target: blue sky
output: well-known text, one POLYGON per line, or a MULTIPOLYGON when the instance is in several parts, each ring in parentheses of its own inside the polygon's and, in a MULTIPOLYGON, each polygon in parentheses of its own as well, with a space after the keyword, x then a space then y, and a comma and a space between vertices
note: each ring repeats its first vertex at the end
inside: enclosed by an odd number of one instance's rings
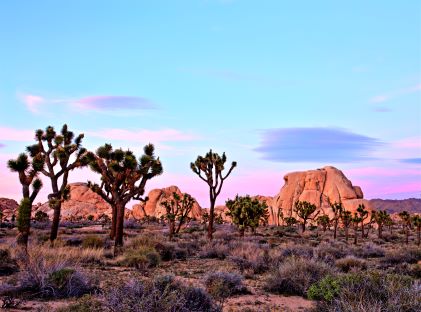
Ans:
MULTIPOLYGON (((274 195, 283 184, 283 175, 290 171, 313 169, 327 165, 337 166, 356 184, 361 185, 366 197, 400 198, 421 196, 421 4, 417 1, 354 1, 347 3, 335 1, 248 1, 237 0, 181 1, 13 1, 0 3, 0 113, 0 177, 0 196, 18 197, 15 180, 5 167, 6 160, 24 149, 31 141, 31 131, 51 124, 59 128, 65 121, 73 130, 86 133, 85 146, 93 149, 105 142, 139 152, 145 143, 155 143, 164 165, 165 174, 150 183, 149 188, 175 184, 195 196, 206 207, 206 188, 189 169, 189 162, 212 147, 217 152, 226 152, 230 160, 237 160, 239 164, 221 196, 220 203, 237 193, 274 195)), ((72 180, 95 179, 87 170, 74 173, 72 180)))

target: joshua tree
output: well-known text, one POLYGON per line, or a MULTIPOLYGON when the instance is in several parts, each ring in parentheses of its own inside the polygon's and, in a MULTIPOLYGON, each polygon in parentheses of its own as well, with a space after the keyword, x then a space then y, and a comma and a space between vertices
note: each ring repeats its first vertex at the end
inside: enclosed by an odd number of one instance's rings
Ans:
POLYGON ((322 215, 317 218, 317 223, 322 226, 324 232, 326 231, 330 224, 330 220, 331 221, 328 215, 322 215))
POLYGON ((387 220, 386 221, 385 225, 387 225, 389 229, 390 233, 390 235, 393 235, 393 228, 394 222, 390 215, 389 215, 387 220))
POLYGON ((410 243, 409 242, 409 229, 411 225, 411 218, 410 214, 406 211, 403 211, 399 213, 399 216, 401 219, 404 231, 405 231, 406 237, 406 244, 410 243))
POLYGON ((352 215, 350 211, 343 210, 340 216, 343 227, 344 227, 345 235, 346 242, 348 243, 349 233, 349 228, 351 225, 351 224, 353 221, 352 215))
POLYGON ((286 217, 285 219, 284 217, 285 224, 286 222, 287 227, 290 227, 298 223, 298 220, 296 218, 292 217, 286 217))
POLYGON ((227 200, 226 205, 229 211, 225 214, 231 217, 234 224, 236 224, 240 232, 240 236, 244 236, 244 232, 248 227, 252 229, 253 233, 258 226, 261 221, 266 223, 268 218, 268 214, 266 202, 261 202, 257 199, 253 199, 248 195, 243 197, 237 195, 234 200, 227 200))
POLYGON ((133 153, 129 150, 125 151, 118 149, 114 150, 110 144, 106 144, 97 149, 95 154, 89 152, 90 167, 93 171, 101 175, 101 184, 88 183, 89 187, 96 193, 100 195, 112 208, 112 224, 110 237, 115 239, 115 248, 114 253, 118 255, 119 249, 123 244, 123 231, 125 206, 131 199, 145 201, 141 198, 145 191, 146 182, 156 176, 161 174, 163 171, 160 160, 154 156, 154 147, 151 143, 144 147, 144 153, 138 161, 133 153))
POLYGON ((341 214, 343 210, 343 208, 342 203, 338 203, 336 202, 332 204, 329 200, 329 204, 334 214, 334 216, 332 220, 334 228, 334 239, 338 238, 337 237, 337 230, 341 214))
POLYGON ((48 126, 45 131, 40 129, 35 132, 35 138, 37 143, 26 148, 32 157, 41 157, 45 162, 46 168, 41 170, 44 175, 50 179, 52 189, 52 193, 48 196, 50 208, 54 210, 53 220, 50 235, 50 240, 52 244, 57 237, 60 219, 61 209, 61 203, 69 198, 69 193, 68 180, 69 174, 73 169, 83 167, 88 164, 86 149, 81 146, 84 135, 80 133, 76 138, 73 132, 69 131, 66 124, 61 128, 61 133, 57 133, 52 126, 48 126))
POLYGON ((222 172, 223 172, 225 168, 225 164, 227 160, 225 153, 221 156, 216 153, 213 153, 211 149, 204 157, 198 156, 195 162, 190 164, 192 171, 198 175, 200 179, 207 183, 209 187, 210 203, 209 217, 208 232, 208 239, 212 241, 213 233, 213 226, 215 215, 214 211, 216 200, 221 191, 224 182, 228 177, 236 166, 237 166, 237 162, 233 161, 227 173, 224 176, 222 172))
POLYGON ((195 199, 190 195, 186 193, 183 194, 182 197, 175 192, 174 191, 170 199, 169 197, 160 203, 166 208, 166 213, 165 217, 168 221, 169 225, 169 239, 172 240, 174 234, 179 232, 182 226, 186 222, 195 202, 195 199), (178 219, 178 224, 177 229, 175 225, 178 219))
POLYGON ((22 193, 23 199, 22 199, 18 209, 18 214, 17 225, 19 233, 17 237, 17 243, 24 253, 27 254, 27 248, 30 231, 30 222, 33 202, 38 194, 42 186, 41 180, 37 178, 38 174, 44 167, 44 160, 41 155, 37 155, 30 159, 29 159, 27 154, 21 153, 17 158, 8 161, 8 168, 12 171, 18 173, 19 181, 22 186, 22 193))
POLYGON ((352 222, 354 230, 354 244, 357 245, 357 241, 358 233, 359 223, 362 222, 362 219, 356 211, 354 214, 354 217, 352 218, 352 222))
POLYGON ((377 212, 373 210, 372 214, 374 221, 377 224, 378 228, 378 238, 382 238, 382 233, 383 227, 387 222, 387 221, 390 217, 386 210, 382 210, 377 212))
POLYGON ((44 222, 48 221, 48 217, 47 213, 44 212, 39 210, 39 211, 36 212, 34 217, 35 221, 40 222, 44 222))
POLYGON ((369 214, 364 205, 365 204, 360 204, 357 209, 357 212, 359 216, 361 219, 361 233, 362 231, 361 237, 363 238, 365 237, 364 222, 369 216, 369 214))
POLYGON ((300 218, 304 221, 301 222, 302 226, 302 232, 305 232, 306 226, 307 221, 316 218, 320 211, 318 211, 313 217, 312 214, 316 211, 317 207, 315 205, 310 203, 306 201, 296 201, 294 206, 295 206, 294 210, 299 218, 300 218))
POLYGON ((413 225, 414 225, 417 231, 417 245, 420 246, 421 238, 421 215, 414 215, 412 218, 413 225))

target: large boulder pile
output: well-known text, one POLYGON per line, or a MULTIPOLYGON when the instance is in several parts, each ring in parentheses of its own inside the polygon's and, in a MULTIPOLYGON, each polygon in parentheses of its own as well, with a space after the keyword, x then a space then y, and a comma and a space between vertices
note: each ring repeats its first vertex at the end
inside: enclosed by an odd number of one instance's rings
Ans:
MULTIPOLYGON (((166 199, 171 197, 174 192, 181 196, 184 195, 177 186, 170 186, 165 188, 159 189, 154 189, 149 192, 147 201, 139 203, 134 205, 131 210, 126 210, 126 217, 131 218, 140 219, 146 216, 160 218, 161 216, 166 214, 166 210, 162 203, 166 199)), ((202 209, 196 200, 193 205, 191 213, 190 212, 189 217, 193 218, 200 219, 202 215, 202 209)))

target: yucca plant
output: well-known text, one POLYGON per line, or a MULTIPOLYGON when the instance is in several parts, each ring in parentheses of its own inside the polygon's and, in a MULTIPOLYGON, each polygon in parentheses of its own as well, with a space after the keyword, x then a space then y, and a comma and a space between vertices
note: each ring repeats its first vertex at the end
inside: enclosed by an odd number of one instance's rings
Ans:
POLYGON ((405 233, 406 240, 406 244, 410 243, 409 242, 409 230, 411 226, 411 216, 408 211, 403 211, 398 214, 401 220, 402 225, 405 233))
POLYGON ((342 210, 343 212, 343 207, 341 202, 337 203, 338 202, 331 203, 329 200, 329 204, 334 214, 334 216, 332 219, 334 230, 334 239, 338 238, 337 237, 337 230, 341 216, 342 210))
POLYGON ((349 235, 349 228, 351 225, 353 221, 352 213, 350 211, 342 210, 340 217, 343 227, 344 227, 345 235, 346 242, 348 243, 349 235))
MULTIPOLYGON (((369 217, 369 213, 366 209, 364 204, 359 204, 358 209, 357 207, 357 212, 358 214, 361 219, 360 224, 361 222, 361 236, 362 238, 366 237, 365 230, 364 225, 365 227, 365 225, 364 221, 369 217)), ((368 233, 367 234, 368 236, 368 233)))
POLYGON ((317 218, 317 224, 321 226, 322 226, 324 233, 330 225, 331 221, 328 215, 322 215, 317 218))
POLYGON ((16 159, 12 159, 8 161, 8 168, 13 172, 18 173, 19 181, 22 186, 22 199, 18 209, 17 226, 19 233, 17 237, 17 245, 22 248, 25 254, 27 254, 27 248, 30 231, 30 222, 32 210, 32 205, 39 192, 42 187, 42 182, 38 177, 39 172, 43 170, 44 166, 44 158, 38 154, 31 158, 25 153, 21 153, 16 159))
POLYGON ((421 215, 414 215, 412 218, 413 225, 414 225, 417 231, 417 245, 420 246, 421 236, 421 215))
POLYGON ((43 159, 46 166, 40 172, 50 180, 52 191, 48 196, 49 204, 50 208, 54 210, 53 218, 50 235, 50 240, 52 244, 57 237, 60 219, 62 202, 70 198, 70 189, 68 185, 68 181, 69 175, 72 170, 86 166, 88 162, 86 149, 81 146, 84 134, 75 135, 72 131, 69 131, 68 127, 65 123, 58 134, 52 126, 48 126, 45 131, 40 129, 35 131, 35 139, 37 143, 26 148, 31 157, 39 157, 43 159))
POLYGON ((305 232, 306 228, 306 224, 308 220, 312 220, 317 217, 317 215, 321 212, 319 211, 315 212, 317 208, 316 205, 310 203, 306 201, 296 201, 294 205, 294 210, 299 218, 302 219, 301 226, 302 224, 302 232, 305 232), (314 216, 313 213, 316 212, 316 214, 314 216))
POLYGON ((101 184, 88 182, 90 189, 102 197, 112 208, 112 224, 110 237, 115 240, 115 254, 119 254, 119 247, 123 246, 123 230, 125 210, 125 206, 131 199, 143 201, 147 200, 143 197, 147 181, 158 175, 162 174, 163 170, 160 159, 154 155, 155 148, 153 144, 149 144, 144 147, 144 154, 137 160, 135 155, 130 150, 114 149, 111 144, 105 144, 97 149, 95 154, 90 152, 88 155, 90 168, 101 176, 101 184))
POLYGON ((228 177, 236 166, 237 166, 237 162, 232 162, 228 171, 224 176, 223 172, 225 168, 225 164, 227 160, 225 153, 223 153, 221 157, 219 154, 215 153, 211 150, 204 156, 198 156, 195 162, 190 164, 190 166, 193 172, 198 175, 200 179, 207 183, 209 187, 210 199, 209 221, 208 224, 208 234, 207 236, 210 241, 213 237, 213 229, 215 214, 214 212, 216 200, 222 189, 223 183, 228 177))
POLYGON ((168 222, 169 226, 169 238, 171 241, 175 233, 179 233, 180 230, 183 224, 185 224, 192 209, 195 202, 196 202, 194 198, 189 194, 185 193, 181 196, 174 191, 171 196, 165 199, 160 203, 165 207, 166 211, 165 218, 168 222), (178 224, 176 228, 176 221, 178 221, 178 224))
POLYGON ((383 226, 386 224, 390 217, 386 210, 382 210, 378 211, 372 211, 372 217, 377 225, 378 227, 378 238, 382 238, 382 236, 383 226))

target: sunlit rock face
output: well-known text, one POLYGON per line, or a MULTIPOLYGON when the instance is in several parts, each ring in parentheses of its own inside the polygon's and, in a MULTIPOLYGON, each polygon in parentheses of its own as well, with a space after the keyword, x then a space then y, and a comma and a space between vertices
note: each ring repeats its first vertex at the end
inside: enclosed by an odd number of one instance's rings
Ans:
MULTIPOLYGON (((133 206, 131 211, 127 209, 126 217, 131 218, 140 219, 146 216, 160 218, 161 216, 166 214, 166 210, 162 203, 166 199, 171 197, 174 192, 182 197, 183 194, 180 189, 176 186, 170 186, 165 188, 159 189, 155 189, 151 190, 148 194, 148 200, 145 202, 141 202, 133 206)), ((192 209, 189 215, 192 218, 201 219, 202 213, 202 209, 196 200, 193 205, 192 209)))
POLYGON ((276 216, 281 211, 285 217, 291 216, 295 217, 294 208, 295 201, 306 201, 315 205, 321 214, 333 215, 332 209, 330 208, 329 203, 342 202, 345 209, 354 212, 360 204, 364 204, 367 209, 371 209, 370 204, 368 200, 363 199, 363 192, 359 186, 353 186, 350 180, 346 178, 343 172, 334 167, 328 166, 320 169, 289 173, 284 176, 285 184, 269 204, 271 213, 270 224, 276 224, 276 216))
MULTIPOLYGON (((93 216, 94 221, 104 214, 111 217, 112 211, 111 206, 97 194, 91 190, 86 183, 70 183, 70 199, 62 203, 61 212, 61 220, 68 220, 87 219, 88 216, 93 216)), ((41 205, 38 205, 33 208, 33 216, 38 211, 44 211, 52 220, 53 211, 49 206, 47 202, 41 205)))

